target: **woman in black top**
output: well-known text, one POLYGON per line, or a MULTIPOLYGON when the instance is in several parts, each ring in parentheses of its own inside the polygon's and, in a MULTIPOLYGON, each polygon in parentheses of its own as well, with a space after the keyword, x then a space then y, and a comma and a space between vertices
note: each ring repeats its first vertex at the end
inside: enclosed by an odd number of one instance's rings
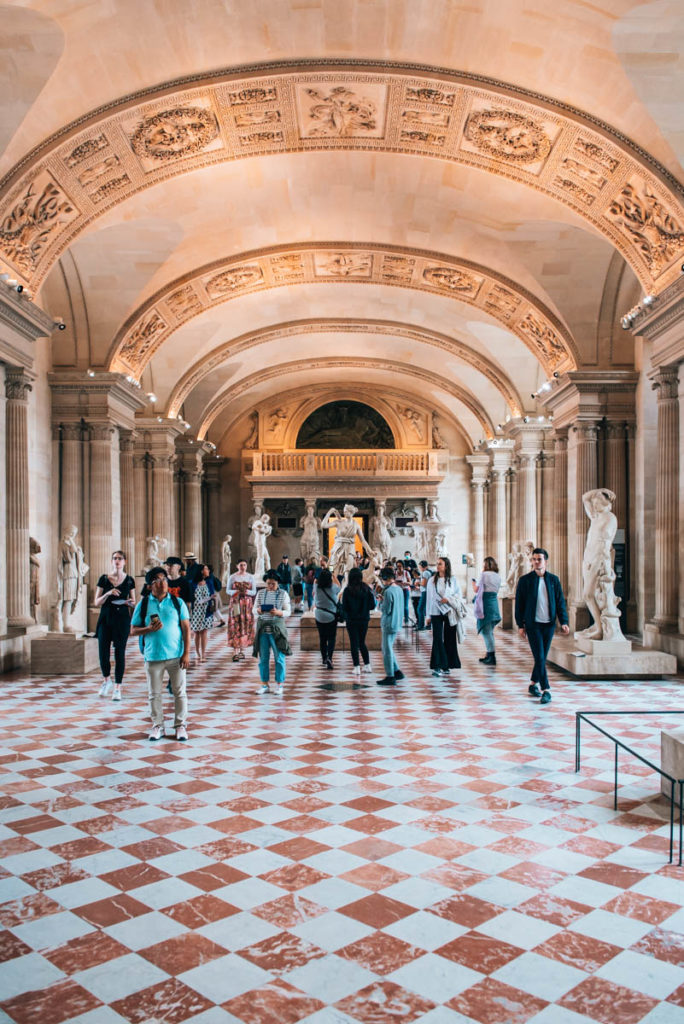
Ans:
POLYGON ((112 700, 116 701, 121 700, 122 683, 125 666, 125 649, 130 630, 131 608, 135 607, 135 579, 125 573, 126 555, 121 551, 115 551, 112 556, 112 570, 110 574, 101 576, 98 580, 94 604, 101 609, 96 630, 99 647, 99 657, 103 680, 99 693, 100 696, 107 696, 112 686, 111 676, 110 649, 114 645, 115 675, 115 682, 112 700))
POLYGON ((349 571, 347 585, 342 596, 342 604, 354 667, 353 671, 354 675, 360 675, 359 651, 364 665, 364 672, 371 673, 369 654, 365 642, 369 621, 370 613, 376 606, 375 596, 370 588, 363 580, 361 568, 355 567, 349 571))
POLYGON ((319 635, 319 644, 323 667, 333 670, 333 657, 336 641, 337 620, 336 616, 338 596, 340 591, 339 585, 333 581, 332 573, 327 568, 322 569, 314 586, 314 615, 319 635))

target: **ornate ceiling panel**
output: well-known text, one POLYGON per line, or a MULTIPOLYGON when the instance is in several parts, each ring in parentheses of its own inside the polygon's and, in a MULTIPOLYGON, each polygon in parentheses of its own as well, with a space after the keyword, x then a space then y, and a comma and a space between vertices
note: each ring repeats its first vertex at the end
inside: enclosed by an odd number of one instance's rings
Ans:
MULTIPOLYGON (((22 160, 0 184, 0 262, 35 290, 59 255, 101 213, 139 191, 175 175, 223 161, 279 153, 346 149, 386 151, 465 163, 525 184, 565 203, 602 233, 621 252, 647 290, 660 290, 678 275, 684 252, 683 188, 662 166, 620 134, 591 116, 545 97, 482 77, 417 66, 331 60, 278 64, 191 77, 111 103, 65 127, 22 160)), ((142 326, 146 337, 158 336, 168 327, 156 313, 142 326)), ((363 252, 348 267, 360 277, 364 274, 363 252)), ((336 275, 344 264, 316 267, 316 273, 336 275)), ((214 290, 231 290, 231 280, 217 281, 214 290)), ((528 325, 534 338, 539 326, 528 325)))
POLYGON ((139 377, 158 349, 180 326, 206 310, 234 298, 269 288, 315 283, 380 284, 421 290, 463 301, 491 315, 520 338, 540 362, 547 374, 574 369, 578 364, 575 346, 568 330, 536 297, 510 280, 477 264, 418 249, 338 243, 313 244, 294 248, 283 247, 242 254, 224 262, 212 264, 168 285, 132 314, 116 336, 108 360, 108 368, 139 377))
POLYGON ((364 333, 372 337, 383 335, 406 338, 439 348, 474 367, 501 393, 513 418, 521 415, 523 407, 520 397, 508 378, 495 364, 465 344, 441 334, 409 325, 377 320, 364 321, 344 319, 318 319, 279 324, 265 331, 255 331, 234 339, 212 352, 192 366, 178 383, 170 395, 165 416, 173 418, 178 415, 184 402, 199 383, 213 373, 226 361, 258 345, 305 334, 342 332, 347 334, 364 333))

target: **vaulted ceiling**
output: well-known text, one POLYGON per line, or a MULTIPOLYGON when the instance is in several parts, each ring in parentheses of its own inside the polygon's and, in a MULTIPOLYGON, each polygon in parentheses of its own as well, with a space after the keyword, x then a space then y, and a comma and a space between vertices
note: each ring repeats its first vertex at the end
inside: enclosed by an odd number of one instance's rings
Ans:
POLYGON ((54 338, 53 364, 128 373, 157 397, 155 412, 182 417, 228 450, 234 425, 261 401, 298 387, 326 390, 334 381, 362 379, 367 390, 416 392, 475 443, 502 419, 537 409, 532 395, 551 374, 582 367, 633 366, 631 345, 617 324, 620 314, 645 292, 660 291, 679 273, 684 251, 684 133, 681 92, 684 15, 680 3, 559 0, 551 8, 540 0, 248 0, 203 0, 144 5, 128 0, 39 0, 0 4, 3 104, 0 132, 0 267, 68 326, 54 338))

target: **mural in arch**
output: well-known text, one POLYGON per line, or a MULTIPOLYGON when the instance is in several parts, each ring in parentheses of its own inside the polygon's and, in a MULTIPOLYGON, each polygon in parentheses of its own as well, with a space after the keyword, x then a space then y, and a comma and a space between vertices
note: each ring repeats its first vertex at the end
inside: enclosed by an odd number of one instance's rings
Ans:
POLYGON ((396 447, 393 434, 387 422, 375 409, 361 402, 340 400, 324 404, 312 412, 303 423, 299 431, 296 444, 297 449, 325 449, 329 448, 370 449, 391 449, 396 447))

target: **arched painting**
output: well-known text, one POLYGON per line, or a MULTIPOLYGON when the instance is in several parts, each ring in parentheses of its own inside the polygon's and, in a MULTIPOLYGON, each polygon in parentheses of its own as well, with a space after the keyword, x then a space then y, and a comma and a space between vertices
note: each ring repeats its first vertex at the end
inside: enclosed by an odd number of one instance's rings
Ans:
POLYGON ((333 448, 346 449, 391 449, 395 447, 393 434, 385 419, 373 408, 361 402, 339 400, 325 404, 310 414, 300 428, 296 444, 296 448, 321 449, 333 448))

